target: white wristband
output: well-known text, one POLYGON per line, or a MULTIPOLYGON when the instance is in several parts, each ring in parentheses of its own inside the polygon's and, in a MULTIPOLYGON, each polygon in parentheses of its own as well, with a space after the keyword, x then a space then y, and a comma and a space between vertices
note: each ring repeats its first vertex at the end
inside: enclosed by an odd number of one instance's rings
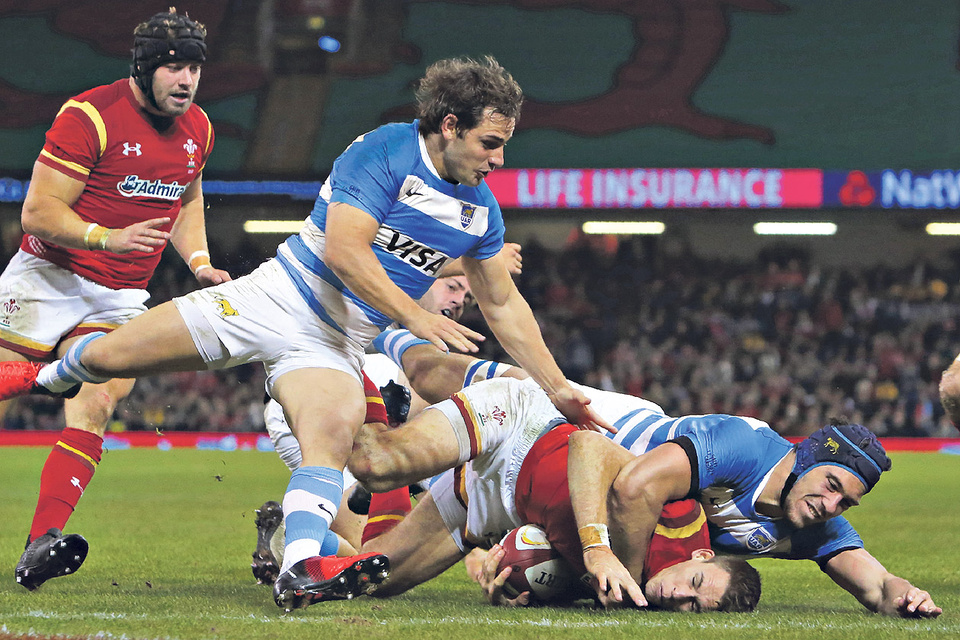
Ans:
POLYGON ((209 252, 205 250, 199 250, 192 253, 187 261, 188 263, 192 263, 195 258, 200 257, 205 257, 209 258, 210 256, 209 252))

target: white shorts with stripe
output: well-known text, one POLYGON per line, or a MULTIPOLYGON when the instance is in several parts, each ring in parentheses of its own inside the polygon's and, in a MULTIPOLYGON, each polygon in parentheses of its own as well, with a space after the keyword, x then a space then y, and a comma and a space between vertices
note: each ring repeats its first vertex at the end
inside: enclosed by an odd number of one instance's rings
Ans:
POLYGON ((267 376, 267 389, 271 389, 277 378, 290 371, 305 368, 329 368, 347 373, 361 380, 360 372, 363 361, 363 349, 360 344, 320 320, 301 297, 280 264, 273 258, 248 275, 226 283, 193 292, 174 301, 190 332, 197 349, 211 369, 224 368, 252 362, 263 362, 267 376))
POLYGON ((147 291, 140 289, 112 289, 86 279, 48 261, 23 251, 18 251, 0 276, 0 343, 19 353, 41 359, 49 355, 63 338, 95 331, 110 331, 146 311, 147 291))
MULTIPOLYGON (((556 425, 567 422, 540 387, 531 379, 499 378, 471 385, 444 402, 432 407, 441 410, 451 423, 460 443, 461 461, 471 460, 455 470, 441 474, 430 490, 451 535, 459 529, 470 544, 488 546, 499 541, 508 531, 523 524, 516 511, 516 482, 523 462, 537 439, 556 425)), ((591 407, 608 422, 614 423, 621 417, 643 409, 663 412, 656 404, 638 397, 595 389, 571 383, 591 399, 591 407)))
MULTIPOLYGON (((517 478, 524 459, 538 438, 555 426, 566 421, 543 390, 531 379, 496 378, 474 384, 431 408, 441 410, 453 426, 461 445, 461 463, 470 458, 470 463, 461 470, 451 494, 453 499, 465 506, 465 537, 472 545, 487 546, 498 541, 507 531, 522 524, 516 512, 515 495, 517 478)), ((440 508, 442 517, 447 510, 453 526, 457 511, 447 496, 448 505, 440 508)))

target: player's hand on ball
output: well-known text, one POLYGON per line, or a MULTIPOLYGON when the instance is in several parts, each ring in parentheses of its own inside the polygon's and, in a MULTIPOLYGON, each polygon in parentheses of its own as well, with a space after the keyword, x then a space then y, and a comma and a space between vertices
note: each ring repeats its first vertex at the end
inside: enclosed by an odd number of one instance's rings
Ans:
POLYGON ((512 607, 530 605, 530 591, 524 591, 514 598, 508 598, 504 591, 504 586, 512 572, 512 568, 508 567, 498 573, 497 570, 500 562, 503 558, 505 553, 501 545, 494 545, 484 559, 478 576, 478 581, 488 601, 495 606, 505 606, 512 607))
POLYGON ((606 608, 612 608, 624 606, 628 601, 638 607, 644 607, 648 605, 641 588, 613 552, 607 547, 597 547, 589 549, 584 552, 584 562, 587 570, 593 578, 593 586, 602 605, 606 608))

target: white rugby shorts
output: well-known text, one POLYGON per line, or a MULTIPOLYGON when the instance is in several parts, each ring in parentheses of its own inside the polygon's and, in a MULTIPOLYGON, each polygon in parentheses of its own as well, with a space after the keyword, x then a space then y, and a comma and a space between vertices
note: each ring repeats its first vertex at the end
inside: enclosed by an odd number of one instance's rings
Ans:
POLYGON ((95 331, 110 331, 146 311, 147 291, 140 289, 112 289, 91 281, 41 258, 19 250, 0 276, 0 343, 19 353, 41 359, 48 357, 63 338, 95 331))
POLYGON ((211 369, 224 368, 252 362, 263 362, 267 376, 267 389, 271 389, 277 378, 290 371, 305 368, 326 368, 341 371, 361 380, 360 372, 363 361, 363 349, 360 344, 326 324, 312 311, 277 261, 273 258, 248 275, 219 285, 195 291, 174 301, 190 332, 198 351, 211 369))
POLYGON ((466 524, 467 510, 458 493, 463 489, 463 481, 460 473, 469 468, 469 464, 456 469, 451 469, 435 477, 429 488, 429 492, 433 499, 447 530, 461 552, 465 553, 469 551, 464 539, 464 532, 466 524))
POLYGON ((431 407, 443 412, 451 424, 461 446, 461 462, 471 460, 461 482, 467 505, 466 537, 471 543, 485 546, 497 542, 507 531, 522 524, 516 511, 515 496, 517 478, 524 459, 537 439, 556 425, 567 421, 533 379, 496 378, 471 385, 449 399, 431 407))

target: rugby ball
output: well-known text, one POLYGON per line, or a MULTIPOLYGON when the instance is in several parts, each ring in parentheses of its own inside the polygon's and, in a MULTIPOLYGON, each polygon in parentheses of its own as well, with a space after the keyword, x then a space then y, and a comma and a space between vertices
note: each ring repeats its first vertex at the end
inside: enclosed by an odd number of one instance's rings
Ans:
POLYGON ((509 532, 500 542, 504 550, 504 555, 498 567, 498 573, 508 567, 513 569, 504 586, 504 592, 509 598, 514 598, 524 592, 529 591, 531 595, 531 603, 545 604, 565 601, 569 602, 583 597, 582 586, 572 567, 550 544, 544 531, 533 525, 524 525, 509 532))

